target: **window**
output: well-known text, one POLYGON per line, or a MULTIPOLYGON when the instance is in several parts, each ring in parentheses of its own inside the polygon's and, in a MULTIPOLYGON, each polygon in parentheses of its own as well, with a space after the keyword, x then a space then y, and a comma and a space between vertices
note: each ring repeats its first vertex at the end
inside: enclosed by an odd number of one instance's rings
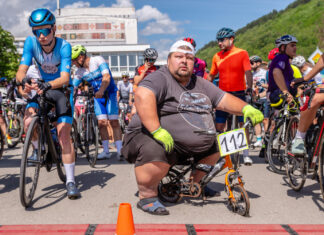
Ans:
POLYGON ((120 71, 127 71, 127 55, 123 54, 125 55, 121 55, 119 56, 120 62, 120 71))
POLYGON ((135 71, 135 69, 137 65, 137 59, 135 54, 130 54, 132 55, 128 55, 129 63, 129 71, 135 71))
POLYGON ((118 72, 118 56, 116 55, 111 55, 110 58, 110 63, 109 65, 112 72, 118 72))

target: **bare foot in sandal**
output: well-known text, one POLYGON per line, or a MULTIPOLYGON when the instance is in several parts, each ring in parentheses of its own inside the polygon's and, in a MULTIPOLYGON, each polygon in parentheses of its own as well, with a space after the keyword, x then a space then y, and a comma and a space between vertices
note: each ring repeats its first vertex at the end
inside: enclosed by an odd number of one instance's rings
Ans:
POLYGON ((147 212, 154 215, 169 215, 169 212, 165 207, 159 200, 157 197, 153 197, 151 198, 146 198, 142 199, 137 203, 137 207, 145 212, 147 212))

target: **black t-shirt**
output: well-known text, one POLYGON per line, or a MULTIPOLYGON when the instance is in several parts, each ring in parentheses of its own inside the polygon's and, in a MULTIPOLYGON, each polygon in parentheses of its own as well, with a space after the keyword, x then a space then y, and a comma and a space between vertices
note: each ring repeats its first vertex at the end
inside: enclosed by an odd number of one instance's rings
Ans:
MULTIPOLYGON (((175 142, 176 148, 180 149, 184 152, 191 153, 198 153, 209 150, 215 141, 215 136, 194 133, 195 130, 215 130, 213 115, 213 108, 217 106, 225 93, 216 86, 200 77, 192 75, 191 80, 187 86, 182 86, 170 73, 167 67, 165 66, 144 78, 138 86, 150 89, 154 93, 156 98, 158 115, 160 120, 161 127, 167 130, 172 136, 175 142)), ((137 113, 129 124, 127 132, 131 132, 141 130, 143 126, 137 113)))

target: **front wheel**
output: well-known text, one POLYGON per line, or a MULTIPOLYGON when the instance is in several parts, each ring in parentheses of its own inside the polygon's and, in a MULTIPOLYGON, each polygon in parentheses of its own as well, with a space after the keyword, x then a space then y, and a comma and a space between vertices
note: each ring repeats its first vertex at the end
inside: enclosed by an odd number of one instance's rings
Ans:
POLYGON ((14 148, 21 140, 21 139, 23 132, 23 120, 20 116, 16 115, 12 115, 14 116, 10 119, 9 118, 9 122, 7 126, 7 133, 8 137, 9 137, 7 141, 8 145, 8 148, 14 148))
POLYGON ((162 179, 158 186, 158 197, 162 200, 160 201, 166 202, 175 203, 180 200, 180 193, 181 185, 179 181, 173 182, 175 181, 171 179, 174 178, 168 175, 162 179))
POLYGON ((21 204, 26 208, 30 206, 35 193, 38 181, 40 168, 41 166, 43 157, 41 155, 41 151, 39 151, 41 148, 42 136, 41 127, 39 124, 39 117, 34 117, 31 122, 27 132, 26 140, 24 144, 20 170, 19 191, 21 204), (32 140, 33 135, 38 137, 37 146, 34 146, 33 147, 32 140), (37 147, 38 150, 36 151, 35 147, 37 147))
POLYGON ((249 216, 250 204, 249 198, 246 191, 245 190, 241 185, 237 184, 236 184, 231 187, 231 190, 233 194, 233 198, 230 199, 230 204, 233 211, 234 212, 239 214, 240 215, 245 216, 249 216))
POLYGON ((324 133, 321 138, 320 146, 321 148, 319 157, 319 161, 318 172, 319 180, 321 191, 323 197, 324 199, 324 133))

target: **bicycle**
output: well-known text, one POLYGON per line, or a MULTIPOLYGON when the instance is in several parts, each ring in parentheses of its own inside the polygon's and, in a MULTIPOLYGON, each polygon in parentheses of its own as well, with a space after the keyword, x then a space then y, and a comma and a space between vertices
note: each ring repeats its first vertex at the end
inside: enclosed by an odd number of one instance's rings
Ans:
POLYGON ((24 144, 20 169, 19 191, 21 204, 26 208, 31 205, 36 189, 38 181, 40 169, 41 167, 45 166, 48 172, 52 169, 52 164, 56 164, 57 172, 60 179, 64 184, 66 180, 66 176, 65 174, 61 156, 61 149, 57 139, 57 134, 51 129, 56 128, 51 123, 47 113, 47 105, 54 106, 51 102, 46 99, 46 91, 40 95, 38 99, 39 107, 35 116, 33 116, 27 131, 26 139, 24 144), (33 154, 34 148, 32 145, 32 137, 36 137, 37 135, 37 159, 33 160, 29 158, 33 154))
MULTIPOLYGON (((233 163, 229 154, 231 150, 228 147, 226 143, 224 144, 224 139, 226 139, 226 135, 230 133, 241 133, 237 135, 246 137, 242 139, 241 148, 234 150, 237 152, 242 150, 244 144, 244 148, 248 148, 248 143, 247 141, 244 128, 241 129, 223 133, 217 137, 223 136, 224 138, 220 143, 225 145, 226 150, 221 152, 221 156, 224 156, 213 166, 195 162, 193 156, 191 156, 187 159, 181 161, 170 167, 168 174, 160 181, 158 188, 158 195, 161 200, 165 202, 175 203, 184 197, 197 198, 202 197, 204 202, 206 198, 204 190, 207 184, 219 173, 226 168, 229 168, 225 176, 225 190, 228 195, 228 201, 229 205, 233 211, 243 216, 248 216, 250 209, 250 203, 248 195, 244 187, 244 183, 238 169, 234 169, 233 163), (193 181, 193 176, 189 176, 189 180, 186 176, 189 172, 192 172, 198 170, 205 172, 206 174, 200 181, 199 183, 193 181), (222 152, 226 152, 223 155, 222 152)), ((197 133, 212 135, 216 135, 216 132, 203 130, 194 132, 197 133)), ((244 126, 245 127, 251 124, 248 121, 244 126)))
POLYGON ((125 133, 125 131, 129 123, 129 120, 127 114, 128 114, 130 110, 130 107, 128 103, 129 102, 125 103, 121 101, 119 103, 119 107, 120 111, 119 118, 118 118, 120 126, 121 126, 122 133, 125 133))
MULTIPOLYGON (((86 94, 87 99, 85 112, 80 115, 77 121, 77 129, 80 136, 80 139, 81 145, 84 149, 86 156, 87 159, 91 167, 94 167, 96 163, 98 154, 99 136, 98 123, 94 110, 94 91, 92 87, 89 87, 89 91, 86 94), (94 154, 90 154, 90 146, 94 144, 94 154)), ((75 95, 78 96, 85 96, 85 94, 80 94, 82 95, 75 95)))
POLYGON ((267 144, 267 156, 269 165, 274 172, 280 174, 285 174, 285 169, 286 159, 288 148, 287 142, 289 135, 287 129, 289 122, 293 117, 297 118, 299 111, 298 103, 294 100, 288 105, 287 99, 287 95, 283 95, 281 100, 276 104, 271 104, 271 107, 281 106, 284 107, 280 109, 277 114, 274 118, 275 126, 270 135, 269 140, 267 144))
POLYGON ((23 106, 27 103, 21 99, 17 98, 14 102, 9 99, 3 99, 3 103, 4 111, 3 113, 4 119, 6 123, 6 131, 8 139, 10 138, 10 141, 7 141, 8 148, 14 148, 21 140, 22 142, 22 135, 24 130, 23 123, 23 117, 22 112, 23 106))
MULTIPOLYGON (((313 179, 317 180, 320 184, 323 197, 324 198, 324 139, 323 130, 324 132, 324 111, 322 106, 318 111, 316 115, 317 122, 312 124, 306 133, 305 142, 306 154, 296 155, 288 152, 288 156, 286 164, 286 173, 289 180, 289 184, 293 190, 300 191, 303 187, 307 177, 307 173, 313 173, 312 178, 313 179)), ((324 89, 318 89, 314 86, 312 86, 304 90, 303 95, 306 99, 301 108, 302 111, 307 109, 310 105, 313 97, 316 93, 324 93, 324 89)), ((292 119, 289 126, 292 131, 291 138, 289 139, 289 143, 288 148, 291 149, 291 142, 295 136, 296 131, 298 127, 298 119, 292 119)))

